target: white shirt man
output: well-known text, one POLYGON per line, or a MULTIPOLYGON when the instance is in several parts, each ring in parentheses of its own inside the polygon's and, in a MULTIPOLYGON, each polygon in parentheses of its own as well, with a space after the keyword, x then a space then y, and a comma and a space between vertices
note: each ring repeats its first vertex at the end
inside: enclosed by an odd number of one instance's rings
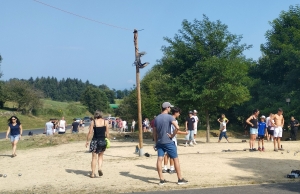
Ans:
POLYGON ((122 129, 123 131, 124 133, 127 125, 127 122, 124 120, 122 122, 123 129, 122 129))
POLYGON ((194 112, 192 117, 195 119, 194 128, 194 137, 193 144, 197 144, 196 142, 196 138, 195 140, 197 133, 197 124, 199 120, 198 116, 197 115, 197 111, 196 110, 192 111, 194 112))
POLYGON ((58 133, 60 134, 64 134, 66 130, 66 124, 67 126, 65 119, 64 121, 64 117, 62 117, 62 118, 59 122, 59 126, 58 133))

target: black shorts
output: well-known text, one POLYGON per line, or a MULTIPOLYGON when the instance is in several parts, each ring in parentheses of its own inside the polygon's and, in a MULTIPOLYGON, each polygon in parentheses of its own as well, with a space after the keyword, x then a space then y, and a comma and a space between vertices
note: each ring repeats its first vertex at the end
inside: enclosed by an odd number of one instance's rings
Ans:
POLYGON ((274 134, 274 130, 269 130, 268 128, 268 134, 273 136, 274 134))
POLYGON ((264 139, 264 135, 258 135, 259 140, 260 139, 264 139))

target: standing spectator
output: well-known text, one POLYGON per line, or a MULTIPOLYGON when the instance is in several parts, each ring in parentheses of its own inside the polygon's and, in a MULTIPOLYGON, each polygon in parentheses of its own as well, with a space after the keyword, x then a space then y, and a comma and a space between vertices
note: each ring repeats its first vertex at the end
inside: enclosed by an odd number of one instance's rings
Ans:
POLYGON ((58 134, 65 134, 66 130, 67 124, 63 116, 59 122, 59 125, 58 134))
POLYGON ((227 139, 228 144, 229 142, 226 132, 227 131, 226 124, 227 124, 224 120, 223 122, 223 118, 222 117, 219 121, 221 122, 221 126, 222 126, 220 130, 220 133, 218 142, 219 144, 222 139, 222 137, 225 137, 226 141, 227 139))
POLYGON ((73 121, 71 128, 71 132, 74 133, 78 133, 79 131, 79 129, 80 123, 76 122, 76 118, 74 118, 73 121))
POLYGON ((120 118, 119 118, 118 123, 119 133, 123 132, 122 131, 123 125, 122 119, 120 118))
POLYGON ((273 141, 274 130, 274 126, 273 125, 274 121, 273 116, 274 116, 271 112, 268 118, 267 116, 267 128, 268 134, 267 138, 268 142, 269 140, 273 141))
POLYGON ((248 118, 246 122, 250 125, 250 151, 255 151, 256 149, 254 147, 254 143, 256 139, 258 132, 258 119, 259 111, 260 110, 257 109, 253 110, 253 114, 248 118))
POLYGON ((10 157, 14 157, 17 156, 16 153, 17 144, 20 139, 21 139, 22 133, 22 126, 20 121, 16 116, 12 116, 9 120, 8 118, 8 127, 6 135, 6 139, 8 139, 8 135, 10 134, 10 140, 12 144, 12 156, 10 157))
POLYGON ((174 166, 177 174, 178 180, 177 184, 186 184, 188 181, 183 178, 182 178, 179 160, 178 157, 177 150, 176 146, 172 140, 172 138, 176 135, 175 133, 171 135, 167 133, 170 133, 170 127, 172 123, 174 125, 176 130, 179 130, 179 127, 175 120, 175 118, 168 114, 173 106, 168 102, 164 102, 162 105, 162 113, 156 117, 155 122, 155 126, 153 130, 153 135, 155 143, 154 147, 157 151, 158 156, 156 166, 157 166, 157 170, 160 180, 159 184, 164 185, 167 181, 163 178, 162 169, 162 163, 165 152, 170 156, 170 158, 174 160, 174 166))
POLYGON ((193 111, 189 111, 189 116, 186 118, 185 127, 188 132, 188 134, 186 136, 186 140, 185 147, 186 147, 188 143, 190 145, 188 146, 193 146, 194 134, 195 123, 195 119, 193 117, 193 111))
POLYGON ((264 145, 264 141, 265 133, 267 126, 266 128, 265 117, 263 114, 260 118, 261 120, 258 124, 258 139, 259 137, 258 146, 258 150, 261 151, 265 151, 264 145), (260 142, 262 145, 262 147, 260 147, 260 142))
POLYGON ((94 114, 94 121, 91 121, 91 123, 89 127, 89 131, 87 135, 87 138, 86 147, 88 146, 90 137, 91 137, 93 133, 93 137, 90 143, 90 147, 89 151, 92 152, 92 156, 91 169, 92 171, 90 175, 91 178, 95 178, 96 166, 97 162, 98 164, 98 174, 99 176, 103 176, 102 168, 103 160, 103 156, 106 149, 106 143, 105 138, 109 138, 109 131, 108 122, 103 119, 103 112, 97 110, 94 114), (97 161, 98 158, 98 163, 97 161))
POLYGON ((195 119, 194 128, 194 137, 193 144, 197 145, 195 144, 198 144, 196 142, 196 138, 195 140, 197 133, 197 125, 199 121, 199 119, 197 115, 197 111, 195 109, 193 112, 193 118, 195 119))
POLYGON ((299 124, 298 120, 296 120, 292 115, 290 123, 291 124, 287 127, 289 127, 291 131, 290 132, 290 140, 295 140, 296 142, 297 137, 297 133, 299 124))
POLYGON ((115 130, 115 126, 116 120, 112 120, 112 126, 113 130, 115 130))
POLYGON ((47 136, 55 134, 54 133, 54 126, 51 118, 45 125, 45 133, 47 136))
POLYGON ((134 132, 135 130, 135 125, 136 123, 134 119, 133 118, 131 128, 131 132, 134 132))
POLYGON ((155 125, 155 120, 156 116, 155 115, 153 120, 151 120, 150 124, 150 128, 152 129, 150 129, 152 132, 155 125))
POLYGON ((145 118, 142 124, 143 130, 143 132, 146 132, 146 121, 147 123, 146 119, 147 118, 145 118))
POLYGON ((281 146, 280 143, 282 135, 282 129, 284 125, 283 110, 280 108, 279 107, 277 114, 275 114, 273 118, 274 118, 274 151, 277 152, 279 151, 277 150, 281 150, 281 146), (277 145, 277 149, 276 147, 277 145))
POLYGON ((124 119, 122 122, 122 131, 125 132, 126 132, 126 129, 127 123, 124 119))

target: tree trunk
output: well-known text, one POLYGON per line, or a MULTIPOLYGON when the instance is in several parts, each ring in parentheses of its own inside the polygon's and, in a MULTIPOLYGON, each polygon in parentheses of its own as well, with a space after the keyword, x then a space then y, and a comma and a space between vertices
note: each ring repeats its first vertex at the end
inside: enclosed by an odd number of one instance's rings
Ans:
POLYGON ((209 118, 209 114, 208 110, 204 111, 206 112, 206 123, 207 127, 206 138, 206 142, 209 143, 210 141, 210 129, 209 118))

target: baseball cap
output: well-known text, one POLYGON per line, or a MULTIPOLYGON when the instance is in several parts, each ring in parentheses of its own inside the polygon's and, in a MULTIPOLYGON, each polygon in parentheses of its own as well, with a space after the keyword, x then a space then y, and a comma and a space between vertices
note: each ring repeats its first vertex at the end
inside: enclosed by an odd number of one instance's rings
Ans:
POLYGON ((175 107, 169 103, 169 102, 165 102, 162 104, 162 108, 175 107))
POLYGON ((189 111, 189 114, 193 114, 193 111, 189 111))
POLYGON ((197 113, 197 110, 194 110, 194 113, 197 113))
POLYGON ((263 115, 259 118, 264 118, 265 120, 265 116, 263 115))

